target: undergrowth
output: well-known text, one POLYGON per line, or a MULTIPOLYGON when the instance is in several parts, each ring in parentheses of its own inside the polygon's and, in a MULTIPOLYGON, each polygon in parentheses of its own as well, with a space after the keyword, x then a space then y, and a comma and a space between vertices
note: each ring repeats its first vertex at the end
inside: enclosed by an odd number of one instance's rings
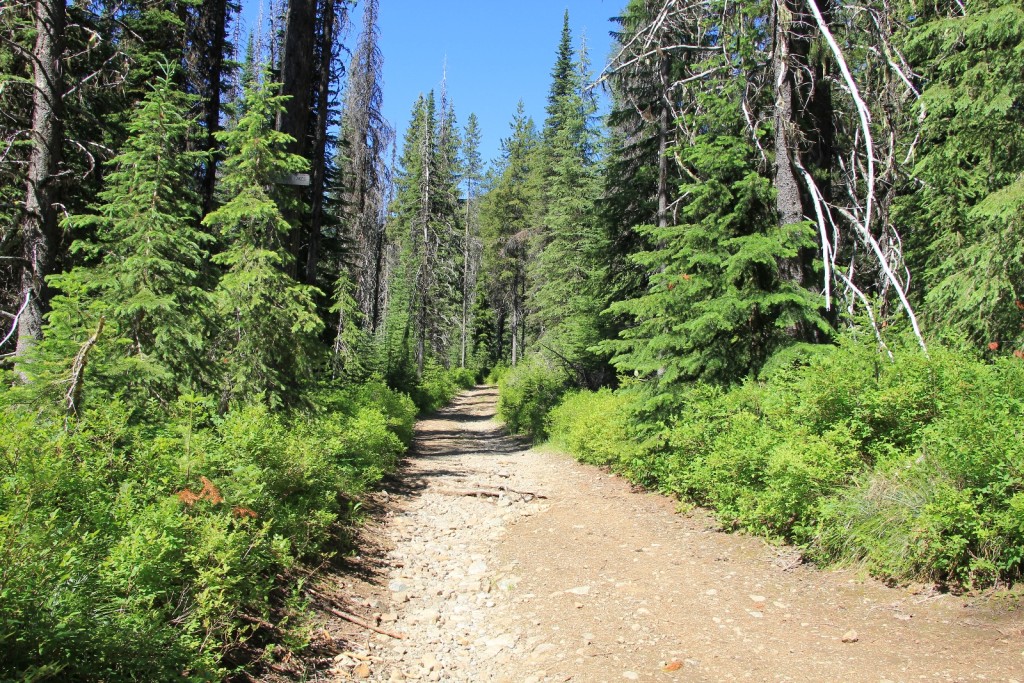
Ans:
POLYGON ((415 407, 413 401, 376 380, 361 385, 315 391, 303 411, 274 412, 263 403, 239 406, 220 416, 214 399, 187 394, 168 406, 152 406, 120 396, 94 404, 76 417, 33 400, 26 389, 0 390, 0 621, 0 678, 8 680, 220 680, 225 674, 225 656, 252 636, 260 622, 269 618, 271 592, 281 579, 296 562, 321 555, 362 494, 393 468, 411 439, 415 407))
POLYGON ((568 393, 543 422, 553 441, 586 462, 607 465, 634 480, 690 502, 711 507, 724 526, 796 543, 819 562, 860 563, 875 575, 897 581, 928 580, 959 589, 1019 581, 1024 569, 1024 364, 1014 357, 984 360, 934 344, 928 358, 910 345, 895 349, 892 362, 869 341, 856 342, 848 338, 794 363, 777 365, 770 375, 729 389, 696 383, 664 394, 641 383, 610 391, 568 393))

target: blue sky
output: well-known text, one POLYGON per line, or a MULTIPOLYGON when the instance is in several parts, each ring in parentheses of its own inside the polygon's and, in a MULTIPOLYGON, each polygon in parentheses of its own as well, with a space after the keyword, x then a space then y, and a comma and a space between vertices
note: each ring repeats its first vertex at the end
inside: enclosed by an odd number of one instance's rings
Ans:
MULTIPOLYGON (((448 91, 461 127, 472 111, 479 117, 482 131, 482 156, 487 161, 499 155, 500 140, 509 134, 509 125, 519 100, 523 99, 528 113, 541 125, 565 9, 569 11, 575 45, 585 34, 594 73, 599 72, 607 58, 611 42, 608 32, 614 27, 607 19, 619 13, 627 0, 518 0, 514 2, 490 0, 380 0, 380 46, 384 55, 384 113, 397 129, 400 142, 417 95, 432 90, 439 92, 446 62, 448 91)), ((246 25, 253 25, 258 14, 259 0, 244 0, 246 25)), ((357 39, 361 22, 358 5, 346 43, 352 49, 357 39)))

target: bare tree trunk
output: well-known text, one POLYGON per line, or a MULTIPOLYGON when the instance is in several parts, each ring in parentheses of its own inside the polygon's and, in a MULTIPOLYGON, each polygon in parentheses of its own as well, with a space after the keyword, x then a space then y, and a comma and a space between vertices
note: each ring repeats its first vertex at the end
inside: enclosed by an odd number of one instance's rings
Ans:
MULTIPOLYGON (((670 110, 668 101, 662 101, 658 123, 659 160, 658 165, 658 197, 657 222, 660 229, 668 226, 668 206, 669 202, 668 175, 669 167, 668 152, 670 128, 670 110)), ((668 98, 669 61, 663 57, 661 63, 660 75, 665 93, 663 98, 668 98)))
MULTIPOLYGON (((196 30, 193 32, 190 59, 194 76, 199 78, 194 88, 200 97, 201 117, 204 123, 206 135, 203 144, 204 149, 212 153, 217 149, 215 134, 220 128, 223 65, 228 15, 228 0, 209 0, 200 7, 196 30)), ((216 158, 211 155, 206 164, 202 180, 202 216, 212 211, 216 181, 216 158)))
POLYGON ((56 202, 56 177, 61 159, 63 136, 63 81, 62 62, 66 5, 65 0, 37 0, 35 7, 37 37, 33 53, 34 79, 32 130, 33 145, 28 166, 25 206, 20 225, 23 264, 20 284, 21 298, 27 302, 18 321, 16 355, 19 359, 42 337, 43 317, 48 300, 45 279, 53 266, 59 239, 56 202))
MULTIPOLYGON (((793 104, 794 94, 794 76, 790 63, 790 43, 793 20, 788 1, 782 0, 778 4, 775 37, 774 68, 776 90, 774 120, 776 173, 775 171, 775 185, 777 192, 776 204, 781 226, 804 221, 804 215, 800 191, 790 154, 797 154, 796 123, 793 104)), ((797 273, 786 272, 782 275, 786 279, 799 279, 797 273)))
POLYGON ((320 41, 320 54, 317 90, 317 108, 316 127, 311 162, 311 210, 305 268, 305 283, 315 286, 316 280, 323 215, 323 198, 326 175, 326 150, 328 126, 330 117, 330 91, 336 24, 336 0, 324 0, 324 5, 320 41))
MULTIPOLYGON (((277 118, 277 129, 293 137, 294 141, 288 146, 288 152, 310 159, 309 130, 313 80, 314 43, 315 35, 317 0, 289 0, 280 69, 281 73, 281 95, 289 96, 277 118)), ((290 275, 297 277, 304 231, 300 226, 292 226, 290 252, 293 257, 289 266, 290 275)), ((289 216, 293 221, 296 216, 289 216)))

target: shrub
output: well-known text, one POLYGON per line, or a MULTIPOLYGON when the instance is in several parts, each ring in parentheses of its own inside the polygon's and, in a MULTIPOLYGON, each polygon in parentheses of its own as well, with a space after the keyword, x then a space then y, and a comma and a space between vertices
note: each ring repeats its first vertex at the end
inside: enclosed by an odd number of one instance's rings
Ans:
MULTIPOLYGON (((932 580, 954 586, 983 586, 1024 577, 1024 361, 1008 357, 989 362, 934 344, 928 357, 911 344, 894 346, 892 362, 863 334, 860 342, 847 336, 836 346, 794 355, 791 363, 776 361, 763 381, 750 380, 730 388, 693 384, 665 393, 630 387, 615 393, 571 393, 549 416, 553 439, 582 460, 614 467, 634 480, 695 503, 710 506, 725 526, 799 543, 818 560, 863 563, 876 575, 901 581, 932 580)), ((523 421, 536 407, 529 381, 522 380, 501 392, 506 412, 523 421)))
POLYGON ((547 431, 553 444, 568 451, 584 462, 596 465, 612 467, 615 471, 627 471, 635 465, 634 461, 640 451, 636 443, 630 438, 627 408, 628 400, 625 395, 604 388, 596 392, 582 391, 569 392, 548 415, 547 431))
POLYGON ((29 393, 19 389, 0 391, 0 584, 0 672, 14 679, 105 680, 220 680, 223 652, 252 633, 251 618, 266 618, 276 577, 302 557, 317 556, 347 513, 347 504, 392 468, 411 437, 415 409, 410 399, 377 382, 323 391, 308 402, 314 410, 289 414, 273 411, 263 403, 245 406, 217 417, 212 400, 190 395, 152 416, 120 399, 96 406, 70 421, 61 412, 28 401, 29 393))
POLYGON ((475 383, 471 372, 464 369, 447 369, 432 360, 426 364, 420 380, 413 394, 414 401, 423 413, 433 412, 446 405, 463 389, 472 387, 475 383))
POLYGON ((512 432, 526 434, 536 441, 542 440, 546 435, 545 422, 549 411, 556 405, 568 386, 568 378, 562 370, 550 367, 544 359, 539 356, 530 356, 506 373, 499 382, 499 395, 498 414, 512 432))

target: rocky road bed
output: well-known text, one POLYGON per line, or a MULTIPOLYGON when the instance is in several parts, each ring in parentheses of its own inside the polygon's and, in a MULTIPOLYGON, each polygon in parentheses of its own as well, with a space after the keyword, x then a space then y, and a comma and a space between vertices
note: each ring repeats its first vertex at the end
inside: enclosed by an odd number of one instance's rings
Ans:
POLYGON ((504 435, 493 419, 497 390, 483 387, 461 395, 452 406, 418 425, 414 454, 381 496, 381 513, 366 531, 379 543, 354 562, 358 572, 330 576, 331 589, 345 594, 373 631, 330 615, 317 635, 324 665, 306 673, 306 680, 521 682, 594 681, 1024 681, 1024 620, 1013 597, 955 597, 924 588, 888 588, 853 571, 826 571, 803 565, 794 551, 749 537, 720 533, 709 516, 699 511, 680 516, 665 497, 632 490, 626 481, 553 452, 535 449, 504 435))

